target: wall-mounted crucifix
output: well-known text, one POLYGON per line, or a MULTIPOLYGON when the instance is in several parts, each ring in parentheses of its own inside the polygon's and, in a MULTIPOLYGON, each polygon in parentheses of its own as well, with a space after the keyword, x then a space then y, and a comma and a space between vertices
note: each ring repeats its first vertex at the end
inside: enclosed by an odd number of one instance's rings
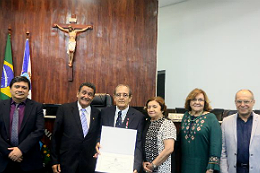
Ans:
POLYGON ((93 25, 82 25, 76 24, 76 17, 74 14, 70 21, 70 24, 55 24, 54 23, 53 28, 57 28, 64 32, 69 34, 69 40, 67 46, 67 53, 69 58, 69 62, 68 64, 70 68, 69 77, 69 81, 73 81, 73 77, 72 70, 74 55, 76 47, 76 42, 77 34, 88 30, 91 29, 93 29, 93 25))

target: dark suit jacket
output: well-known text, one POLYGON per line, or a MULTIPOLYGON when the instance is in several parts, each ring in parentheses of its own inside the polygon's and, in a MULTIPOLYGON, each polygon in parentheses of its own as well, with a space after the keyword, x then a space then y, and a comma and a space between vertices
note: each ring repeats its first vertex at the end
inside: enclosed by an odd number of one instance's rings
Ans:
MULTIPOLYGON (((20 164, 22 170, 27 171, 37 170, 42 168, 42 159, 40 149, 39 142, 42 137, 44 133, 44 119, 43 115, 42 104, 36 102, 29 99, 27 99, 25 109, 24 116, 19 133, 19 143, 18 148, 22 151, 23 155, 23 160, 20 164)), ((7 164, 12 161, 8 157, 10 151, 6 148, 13 147, 10 143, 10 109, 11 99, 9 99, 0 101, 0 164, 0 172, 6 169, 7 164)))
MULTIPOLYGON (((128 128, 137 130, 137 135, 135 152, 134 161, 134 169, 138 170, 138 173, 141 169, 142 165, 142 133, 144 122, 144 116, 142 113, 131 107, 129 107, 129 109, 123 123, 121 127, 124 128, 126 127, 127 121, 128 123, 128 128)), ((101 124, 105 126, 109 126, 113 127, 114 126, 114 122, 116 107, 114 106, 112 106, 101 110, 101 124)))
POLYGON ((61 164, 61 169, 62 173, 75 173, 76 171, 82 173, 89 173, 94 172, 96 159, 92 158, 95 153, 95 147, 98 136, 100 132, 100 111, 95 108, 91 106, 90 123, 88 134, 84 137, 79 113, 78 109, 77 102, 61 105, 57 112, 51 144, 51 153, 52 165, 57 164, 61 164))

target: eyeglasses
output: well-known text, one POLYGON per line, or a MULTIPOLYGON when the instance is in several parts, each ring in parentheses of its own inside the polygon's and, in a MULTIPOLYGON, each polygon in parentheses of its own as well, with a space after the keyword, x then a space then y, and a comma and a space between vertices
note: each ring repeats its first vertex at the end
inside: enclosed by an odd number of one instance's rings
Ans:
POLYGON ((235 100, 236 104, 240 104, 244 103, 246 105, 250 104, 252 101, 253 100, 236 100, 236 102, 235 100))
POLYGON ((196 101, 200 102, 204 102, 204 99, 191 99, 192 102, 198 102, 196 101))
POLYGON ((125 98, 130 96, 128 95, 130 94, 124 93, 116 93, 115 96, 117 97, 121 97, 121 96, 125 98))

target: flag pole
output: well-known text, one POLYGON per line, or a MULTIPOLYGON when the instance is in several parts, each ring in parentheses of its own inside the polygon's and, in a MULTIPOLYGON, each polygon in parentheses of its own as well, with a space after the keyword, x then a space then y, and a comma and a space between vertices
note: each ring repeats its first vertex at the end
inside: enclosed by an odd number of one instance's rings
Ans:
POLYGON ((10 25, 8 28, 8 33, 11 37, 12 31, 10 25))
POLYGON ((30 32, 28 30, 26 33, 26 37, 28 40, 30 36, 30 32))

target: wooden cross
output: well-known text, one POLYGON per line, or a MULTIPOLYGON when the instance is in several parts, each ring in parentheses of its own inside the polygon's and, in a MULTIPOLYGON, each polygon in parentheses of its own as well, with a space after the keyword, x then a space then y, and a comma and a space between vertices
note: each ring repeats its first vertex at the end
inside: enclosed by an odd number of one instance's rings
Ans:
POLYGON ((53 28, 57 28, 64 32, 69 34, 69 41, 67 47, 67 53, 69 57, 69 64, 68 81, 72 82, 73 80, 73 61, 74 55, 76 48, 76 40, 77 34, 88 30, 93 29, 93 25, 86 25, 76 24, 76 15, 73 15, 73 16, 70 21, 70 24, 53 24, 53 28))

